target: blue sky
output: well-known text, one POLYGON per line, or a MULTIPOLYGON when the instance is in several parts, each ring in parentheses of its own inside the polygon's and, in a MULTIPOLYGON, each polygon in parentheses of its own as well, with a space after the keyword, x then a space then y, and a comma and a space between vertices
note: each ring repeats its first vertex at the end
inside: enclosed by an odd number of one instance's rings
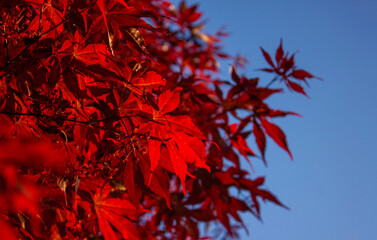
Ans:
MULTIPOLYGON (((289 145, 295 159, 292 163, 285 152, 274 145, 272 141, 268 142, 267 151, 268 169, 257 161, 253 164, 258 175, 266 175, 266 186, 279 197, 282 202, 291 208, 290 212, 271 204, 265 204, 262 209, 263 224, 249 215, 243 216, 250 231, 249 237, 242 231, 242 239, 283 240, 287 239, 324 240, 371 240, 377 238, 377 157, 376 153, 377 117, 377 27, 377 1, 367 0, 354 1, 326 0, 311 1, 307 0, 239 0, 235 1, 223 0, 208 0, 200 2, 200 8, 204 13, 204 18, 207 22, 207 32, 213 32, 225 24, 230 35, 223 43, 227 52, 233 54, 241 54, 249 59, 250 63, 244 73, 250 77, 260 74, 255 69, 266 66, 260 53, 259 46, 263 46, 268 52, 274 52, 281 38, 283 38, 284 48, 291 52, 299 51, 296 57, 297 65, 326 81, 311 80, 311 88, 307 91, 311 99, 293 93, 278 96, 270 101, 271 107, 295 111, 305 117, 288 117, 275 122, 287 133, 289 145)), ((223 63, 221 76, 228 77, 228 65, 223 63)), ((192 3, 199 1, 186 1, 192 3)))

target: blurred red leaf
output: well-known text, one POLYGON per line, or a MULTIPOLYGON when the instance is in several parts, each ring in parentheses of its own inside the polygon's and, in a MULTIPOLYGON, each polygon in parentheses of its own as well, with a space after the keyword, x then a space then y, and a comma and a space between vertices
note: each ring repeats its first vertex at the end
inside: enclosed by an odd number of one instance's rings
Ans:
POLYGON ((283 131, 276 125, 272 123, 261 117, 258 119, 260 120, 263 127, 268 135, 282 148, 287 152, 292 160, 293 160, 293 157, 289 149, 288 148, 286 137, 283 131))
POLYGON ((260 127, 255 121, 253 127, 253 131, 256 141, 257 145, 262 155, 262 159, 266 165, 265 155, 265 151, 266 143, 265 135, 263 131, 260 127))
POLYGON ((302 87, 298 84, 294 82, 288 80, 287 83, 288 87, 294 91, 295 91, 304 95, 308 97, 309 99, 309 97, 304 90, 303 87, 302 87))
POLYGON ((270 66, 274 69, 275 69, 275 66, 272 60, 270 55, 261 47, 260 48, 261 50, 265 59, 270 66))
POLYGON ((276 51, 275 58, 278 65, 283 57, 284 53, 284 51, 282 45, 282 40, 281 38, 280 43, 278 49, 276 51))
POLYGON ((307 78, 313 78, 313 75, 304 70, 298 69, 300 70, 295 70, 292 72, 292 76, 297 79, 301 80, 305 80, 307 78))

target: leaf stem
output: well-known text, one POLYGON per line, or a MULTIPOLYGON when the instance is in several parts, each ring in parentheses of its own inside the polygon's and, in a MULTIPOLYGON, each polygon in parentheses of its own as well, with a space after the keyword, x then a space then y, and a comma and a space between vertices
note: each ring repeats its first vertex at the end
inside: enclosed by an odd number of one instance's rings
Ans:
POLYGON ((269 88, 278 78, 279 77, 274 77, 266 86, 265 88, 269 88))

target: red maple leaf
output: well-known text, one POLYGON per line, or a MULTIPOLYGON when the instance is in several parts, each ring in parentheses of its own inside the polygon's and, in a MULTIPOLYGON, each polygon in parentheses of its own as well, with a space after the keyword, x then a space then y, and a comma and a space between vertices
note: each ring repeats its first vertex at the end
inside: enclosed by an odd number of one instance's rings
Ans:
MULTIPOLYGON (((133 222, 137 220, 138 216, 137 210, 135 206, 129 201, 122 197, 112 197, 111 195, 113 188, 107 184, 102 188, 100 184, 96 187, 92 187, 90 188, 94 188, 94 192, 91 192, 91 198, 82 198, 88 203, 84 203, 85 209, 87 209, 85 205, 90 204, 97 218, 99 231, 97 232, 102 234, 106 240, 116 239, 120 238, 118 236, 119 232, 124 239, 140 239, 138 231, 133 222), (117 230, 116 232, 114 228, 117 230)), ((95 186, 99 183, 95 182, 88 182, 86 183, 81 183, 81 188, 85 188, 86 184, 95 184, 95 186)), ((83 190, 79 190, 79 195, 83 196, 83 190)))

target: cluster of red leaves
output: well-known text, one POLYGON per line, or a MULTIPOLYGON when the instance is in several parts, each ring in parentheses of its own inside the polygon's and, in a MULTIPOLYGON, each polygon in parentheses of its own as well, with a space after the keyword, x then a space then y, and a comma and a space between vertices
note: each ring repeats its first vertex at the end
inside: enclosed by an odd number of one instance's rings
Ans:
MULTIPOLYGON (((202 32, 201 14, 195 6, 189 7, 183 2, 177 9, 167 1, 157 0, 15 0, 0 2, 0 121, 0 233, 9 239, 198 239, 206 234, 199 232, 198 224, 221 222, 229 236, 237 236, 237 224, 243 225, 239 212, 249 212, 260 219, 260 200, 267 201, 283 206, 275 196, 262 188, 264 177, 251 179, 248 172, 240 168, 240 154, 250 163, 250 155, 265 161, 266 136, 270 137, 291 156, 284 132, 270 119, 296 113, 272 109, 264 101, 269 97, 283 90, 261 86, 260 79, 240 77, 233 66, 231 72, 231 82, 217 79, 218 59, 230 57, 221 52, 220 39, 227 34, 220 32, 209 36, 202 32), (246 140, 250 135, 254 136, 260 157, 249 147, 246 140), (230 189, 237 188, 238 194, 230 189)), ((291 89, 306 95, 299 83, 313 76, 305 71, 296 68, 293 55, 284 54, 281 43, 275 55, 276 65, 269 54, 262 49, 263 54, 270 67, 262 70, 273 73, 291 89)))

